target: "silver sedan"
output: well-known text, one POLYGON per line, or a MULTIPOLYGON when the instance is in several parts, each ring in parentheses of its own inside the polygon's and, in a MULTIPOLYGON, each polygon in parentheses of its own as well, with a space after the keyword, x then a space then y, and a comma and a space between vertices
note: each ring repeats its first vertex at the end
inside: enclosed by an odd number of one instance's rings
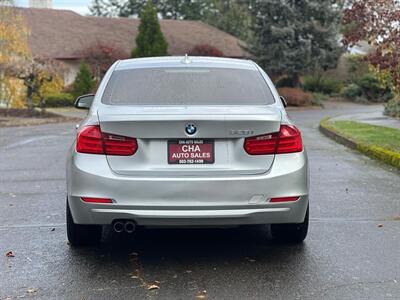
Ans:
POLYGON ((79 126, 76 139, 69 151, 67 161, 67 235, 72 246, 100 241, 103 225, 111 225, 116 232, 133 232, 137 226, 176 226, 180 227, 201 226, 231 226, 253 224, 271 224, 272 237, 298 243, 305 239, 308 228, 309 186, 307 157, 299 130, 289 119, 285 111, 285 100, 280 97, 266 73, 254 62, 247 60, 186 56, 137 59, 118 61, 107 72, 96 94, 78 97, 76 108, 89 109, 88 115, 79 126))

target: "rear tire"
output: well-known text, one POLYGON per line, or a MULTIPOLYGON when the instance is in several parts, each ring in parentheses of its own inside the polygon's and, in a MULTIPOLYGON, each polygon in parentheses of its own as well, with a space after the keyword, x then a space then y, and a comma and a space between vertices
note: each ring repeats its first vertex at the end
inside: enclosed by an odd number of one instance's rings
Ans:
POLYGON ((68 240, 71 246, 76 246, 93 245, 99 243, 101 239, 102 235, 102 225, 83 225, 75 224, 73 220, 69 205, 67 200, 66 214, 67 234, 68 240))
POLYGON ((299 243, 303 242, 306 237, 308 232, 309 216, 309 206, 307 209, 304 221, 302 223, 284 224, 271 224, 271 230, 272 236, 277 240, 292 243, 299 243))

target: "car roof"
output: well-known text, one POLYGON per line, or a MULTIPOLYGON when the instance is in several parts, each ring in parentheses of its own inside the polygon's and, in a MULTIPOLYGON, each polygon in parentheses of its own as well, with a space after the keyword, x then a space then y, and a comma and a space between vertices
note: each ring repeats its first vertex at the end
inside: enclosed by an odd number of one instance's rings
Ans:
POLYGON ((256 66, 254 62, 250 60, 227 58, 212 57, 198 56, 166 56, 164 57, 158 57, 140 58, 123 60, 119 61, 115 69, 116 70, 125 70, 143 68, 171 68, 188 67, 197 68, 201 67, 214 68, 227 68, 238 69, 257 70, 256 66))

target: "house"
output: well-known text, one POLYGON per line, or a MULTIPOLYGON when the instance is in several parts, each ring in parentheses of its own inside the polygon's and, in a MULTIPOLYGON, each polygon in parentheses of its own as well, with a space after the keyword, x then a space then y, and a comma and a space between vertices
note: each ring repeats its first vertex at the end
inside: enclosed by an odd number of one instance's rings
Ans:
MULTIPOLYGON (((82 56, 84 50, 97 45, 110 45, 118 48, 129 54, 135 46, 135 39, 138 32, 139 19, 125 18, 110 18, 86 16, 82 16, 72 11, 37 8, 17 8, 25 19, 30 32, 29 43, 34 57, 54 59, 63 63, 65 70, 63 76, 66 84, 72 83, 77 73, 82 56)), ((183 55, 191 50, 195 45, 207 44, 217 48, 227 57, 243 58, 249 56, 243 47, 245 43, 233 36, 214 27, 199 21, 177 20, 160 20, 161 29, 168 43, 168 51, 170 55, 183 55)))

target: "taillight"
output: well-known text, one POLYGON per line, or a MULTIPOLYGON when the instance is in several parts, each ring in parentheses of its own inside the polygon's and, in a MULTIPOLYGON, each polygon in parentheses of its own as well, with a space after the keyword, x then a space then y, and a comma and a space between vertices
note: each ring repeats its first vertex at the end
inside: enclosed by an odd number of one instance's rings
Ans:
POLYGON ((128 137, 117 135, 107 133, 103 133, 103 143, 106 156, 107 155, 112 155, 129 156, 134 154, 137 150, 137 142, 135 138, 128 137))
POLYGON ((274 203, 285 202, 293 202, 299 200, 300 197, 281 197, 279 198, 272 198, 271 197, 270 202, 274 203))
POLYGON ((96 125, 92 125, 83 127, 78 133, 76 145, 76 151, 80 153, 99 154, 127 156, 133 155, 138 149, 137 142, 135 138, 127 137, 113 134, 105 133, 101 132, 100 126, 96 125))
POLYGON ((267 134, 246 138, 244 144, 244 148, 247 153, 251 155, 260 155, 277 154, 290 153, 301 152, 303 149, 301 135, 299 130, 295 126, 291 125, 281 125, 279 132, 267 134))
POLYGON ((291 125, 282 125, 280 128, 279 137, 279 141, 276 154, 291 153, 299 152, 303 151, 302 140, 300 132, 295 126, 291 125))
POLYGON ((99 198, 85 197, 81 197, 82 201, 89 203, 113 203, 113 200, 108 198, 99 198))
POLYGON ((100 154, 104 154, 104 152, 102 140, 101 131, 99 126, 86 126, 81 129, 78 133, 76 145, 76 151, 81 153, 100 154))

